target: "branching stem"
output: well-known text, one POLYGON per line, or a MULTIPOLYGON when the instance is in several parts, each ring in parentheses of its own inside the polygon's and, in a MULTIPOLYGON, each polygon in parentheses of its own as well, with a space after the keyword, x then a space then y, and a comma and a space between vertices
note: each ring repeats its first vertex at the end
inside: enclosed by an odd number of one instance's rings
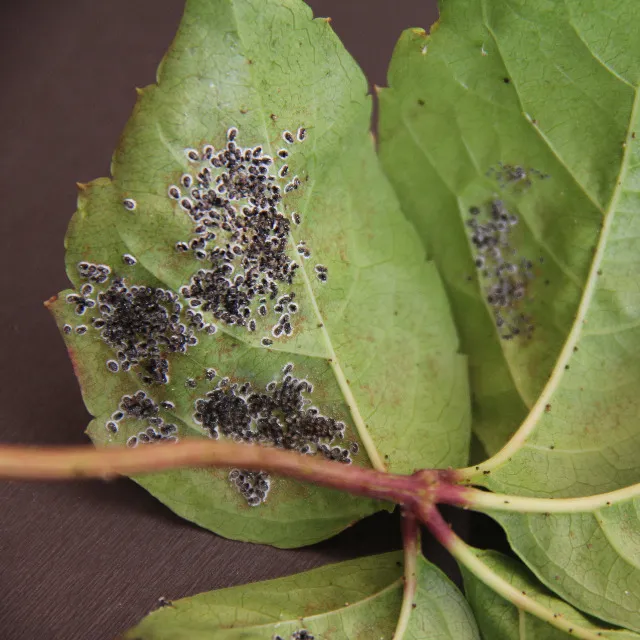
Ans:
POLYGON ((404 586, 402 606, 396 627, 393 640, 402 640, 408 628, 412 611, 415 606, 418 580, 417 558, 420 551, 420 538, 417 520, 413 512, 405 510, 402 515, 402 526, 404 557, 404 586))
POLYGON ((202 440, 191 440, 173 444, 159 444, 131 449, 124 447, 43 447, 0 445, 0 478, 15 480, 67 480, 81 478, 109 479, 121 475, 137 475, 177 468, 212 467, 236 467, 251 470, 262 470, 358 495, 391 501, 403 505, 403 534, 405 557, 403 601, 394 640, 402 640, 407 631, 417 589, 417 559, 419 552, 419 535, 416 517, 424 522, 439 542, 464 566, 497 593, 523 611, 539 618, 577 638, 585 640, 598 640, 602 634, 574 624, 531 598, 494 572, 459 538, 451 531, 436 508, 437 503, 445 503, 481 511, 488 510, 514 511, 524 513, 567 513, 596 510, 640 496, 640 484, 600 495, 565 499, 546 499, 496 494, 457 484, 464 479, 458 471, 422 470, 409 475, 400 475, 301 455, 297 453, 259 446, 202 440))

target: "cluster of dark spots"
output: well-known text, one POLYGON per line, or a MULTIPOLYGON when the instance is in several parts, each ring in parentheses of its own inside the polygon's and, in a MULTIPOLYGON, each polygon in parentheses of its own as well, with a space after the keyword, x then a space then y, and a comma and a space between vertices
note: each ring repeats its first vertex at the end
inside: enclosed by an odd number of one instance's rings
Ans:
MULTIPOLYGON (((195 236, 189 242, 181 241, 174 246, 181 253, 192 252, 194 258, 206 264, 179 290, 192 309, 213 314, 214 318, 228 325, 244 326, 248 331, 257 331, 257 324, 253 316, 258 298, 262 307, 275 299, 283 288, 292 287, 299 264, 289 254, 291 222, 281 210, 284 194, 302 185, 297 175, 283 188, 276 183, 289 173, 289 165, 276 166, 276 162, 289 156, 287 149, 281 149, 274 160, 261 146, 243 148, 237 144, 238 130, 232 126, 228 131, 226 145, 219 151, 208 143, 199 151, 191 148, 185 151, 190 162, 197 164, 193 174, 183 174, 178 184, 171 185, 168 190, 169 198, 177 201, 193 222, 195 236)), ((296 139, 289 133, 291 145, 296 139)))
POLYGON ((133 266, 137 263, 137 259, 133 256, 130 254, 123 254, 122 258, 125 265, 129 266, 133 266))
POLYGON ((204 331, 211 336, 217 332, 217 328, 215 324, 205 322, 203 314, 190 308, 185 311, 186 318, 187 316, 188 325, 197 331, 204 331))
POLYGON ((64 324, 62 330, 64 334, 68 335, 72 332, 73 328, 72 326, 68 324, 64 324))
MULTIPOLYGON (((314 635, 306 629, 299 629, 291 634, 289 640, 314 640, 314 635)), ((272 637, 272 640, 286 640, 281 636, 277 634, 272 637)))
POLYGON ((300 241, 297 246, 296 249, 298 253, 299 254, 305 259, 309 259, 311 256, 311 252, 304 241, 300 241))
POLYGON ((518 223, 518 216, 510 212, 502 200, 495 198, 486 205, 484 213, 479 207, 474 206, 469 209, 470 216, 466 223, 469 228, 474 255, 474 263, 483 280, 485 299, 493 310, 495 324, 502 339, 509 340, 518 336, 530 338, 534 329, 531 316, 522 311, 527 295, 530 282, 533 278, 533 263, 525 257, 519 257, 511 237, 512 228, 518 223))
MULTIPOLYGON (((140 286, 128 286, 122 278, 114 278, 109 287, 97 294, 93 306, 98 311, 91 324, 99 333, 102 339, 114 352, 116 357, 107 361, 107 368, 114 373, 121 369, 127 371, 134 367, 138 368, 144 383, 167 383, 169 365, 167 354, 178 352, 183 353, 198 342, 192 329, 181 321, 182 306, 175 293, 159 288, 140 286)), ((82 304, 74 298, 73 304, 82 304)))
POLYGON ((284 334, 288 336, 293 333, 293 329, 291 323, 291 317, 289 313, 286 313, 281 316, 276 324, 272 328, 272 335, 277 338, 284 334))
POLYGON ((121 400, 119 407, 123 417, 128 417, 143 420, 156 417, 159 412, 159 406, 143 391, 139 391, 132 395, 124 395, 121 400))
POLYGON ((120 423, 124 420, 130 419, 146 422, 147 426, 143 427, 138 433, 127 440, 127 446, 134 447, 141 443, 149 443, 162 441, 177 442, 178 427, 174 424, 166 422, 160 415, 160 409, 173 408, 173 403, 163 402, 159 405, 143 391, 139 390, 135 394, 122 396, 118 409, 113 413, 105 425, 108 431, 113 434, 118 432, 120 423))
MULTIPOLYGON (((357 443, 346 444, 348 448, 337 445, 344 439, 345 423, 323 414, 313 405, 309 396, 313 393, 314 387, 308 380, 297 378, 293 375, 293 364, 289 363, 282 370, 277 379, 270 382, 262 389, 254 389, 249 382, 233 383, 227 378, 220 379, 214 388, 195 401, 193 419, 214 439, 222 437, 238 442, 258 444, 296 451, 303 454, 318 455, 347 464, 352 462, 351 455, 358 452, 357 443)), ((242 480, 253 484, 245 490, 251 493, 247 498, 255 498, 253 479, 242 480)), ((241 472, 250 479, 247 471, 241 472)))
POLYGON ((298 189, 301 185, 301 181, 298 176, 294 176, 290 182, 286 185, 285 184, 284 190, 285 194, 287 194, 293 191, 298 189))
POLYGON ((544 174, 539 170, 531 167, 527 168, 521 165, 498 162, 497 164, 489 169, 486 174, 489 177, 495 177, 498 184, 503 189, 511 185, 516 185, 528 188, 532 185, 533 177, 542 180, 549 178, 549 174, 544 174))
POLYGON ((325 265, 317 264, 315 267, 316 276, 322 283, 327 282, 328 278, 328 269, 325 265))
POLYGON ((96 284, 104 284, 109 278, 111 273, 111 269, 108 265, 88 263, 83 261, 77 264, 77 269, 80 277, 96 284))
POLYGON ((260 503, 265 502, 269 491, 271 482, 267 473, 259 471, 255 472, 246 470, 232 469, 228 476, 230 481, 245 498, 249 506, 258 506, 260 503))
POLYGON ((127 210, 132 211, 136 209, 137 205, 136 201, 134 199, 128 198, 123 200, 123 205, 127 210))
POLYGON ((88 329, 86 325, 80 325, 76 326, 75 331, 77 335, 83 335, 87 333, 88 329))
POLYGON ((90 297, 94 289, 92 285, 86 282, 80 289, 80 293, 71 293, 66 296, 66 303, 75 305, 75 311, 77 315, 84 315, 85 311, 95 306, 95 300, 90 297))
POLYGON ((292 301, 295 299, 295 293, 292 293, 279 297, 273 309, 275 314, 279 314, 288 311, 295 314, 298 310, 298 304, 292 301))

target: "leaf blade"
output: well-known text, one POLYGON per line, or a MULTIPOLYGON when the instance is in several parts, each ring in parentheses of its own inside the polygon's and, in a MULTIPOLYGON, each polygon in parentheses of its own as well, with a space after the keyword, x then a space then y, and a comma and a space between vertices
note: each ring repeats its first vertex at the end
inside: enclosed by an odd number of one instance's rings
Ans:
MULTIPOLYGON (((629 169, 628 184, 635 184, 636 145, 632 134, 637 122, 635 79, 638 73, 625 46, 638 47, 628 41, 628 25, 639 19, 631 3, 619 3, 614 13, 585 19, 571 2, 560 8, 533 2, 525 8, 497 0, 481 3, 452 2, 444 5, 438 29, 428 38, 417 29, 403 34, 390 68, 390 89, 381 92, 381 156, 406 210, 419 228, 430 252, 442 271, 462 338, 463 350, 469 354, 475 407, 474 428, 490 452, 497 452, 522 420, 527 419, 522 435, 527 436, 534 424, 552 420, 557 403, 549 395, 560 387, 586 389, 580 398, 584 408, 574 401, 558 420, 571 420, 569 413, 580 413, 588 423, 595 410, 597 385, 584 386, 577 382, 585 373, 573 350, 583 329, 580 325, 591 299, 591 325, 602 294, 618 285, 618 297, 625 296, 626 308, 607 310, 609 325, 628 326, 637 306, 611 260, 603 269, 613 275, 605 284, 598 272, 605 236, 624 190, 624 174, 629 169), (498 341, 481 274, 466 285, 464 273, 474 273, 469 232, 464 230, 468 208, 500 196, 526 227, 522 236, 513 238, 518 251, 545 259, 530 287, 533 298, 527 301, 536 325, 532 340, 519 346, 498 341), (613 50, 619 50, 626 67, 616 75, 602 64, 600 47, 605 23, 619 40, 608 42, 607 61, 614 58, 613 50), (494 178, 500 161, 527 172, 531 188, 519 186, 512 173, 499 185, 494 178), (535 168, 552 175, 546 182, 536 178, 535 168), (405 161, 395 161, 404 146, 409 150, 405 161), (590 251, 602 240, 595 262, 590 251), (439 139, 442 130, 453 132, 447 139, 439 139), (536 38, 545 40, 545 47, 534 46, 536 38), (566 109, 572 110, 572 119, 563 118, 566 109), (571 22, 582 22, 582 34, 571 22), (609 210, 603 231, 601 218, 609 210)), ((604 492, 638 477, 631 471, 629 479, 597 487, 604 492)), ((609 407, 608 422, 625 417, 622 409, 609 407)), ((618 443, 633 436, 629 430, 619 435, 618 443)), ((612 372, 601 372, 603 381, 612 372)))
MULTIPOLYGON (((524 640, 528 638, 544 638, 550 640, 560 640, 570 637, 568 633, 552 627, 545 622, 525 613, 496 594, 461 565, 467 598, 474 612, 483 636, 495 640, 524 640)), ((599 631, 601 636, 605 638, 630 640, 639 636, 631 631, 605 629, 548 592, 518 561, 496 552, 475 550, 477 554, 487 566, 511 584, 557 615, 562 617, 579 627, 594 632, 599 631)))
MULTIPOLYGON (((151 614, 125 636, 142 640, 175 640, 182 637, 209 638, 213 632, 219 638, 264 638, 276 633, 284 638, 304 627, 318 640, 368 638, 392 633, 402 600, 402 552, 393 552, 386 554, 330 565, 285 578, 206 593, 174 602, 172 606, 151 614)), ((415 640, 478 640, 477 628, 463 597, 440 571, 421 557, 419 561, 419 587, 415 610, 405 637, 415 640)))
MULTIPOLYGON (((564 3, 454 0, 444 4, 438 28, 428 37, 417 29, 403 34, 389 72, 390 88, 381 92, 381 158, 409 217, 415 221, 443 276, 461 335, 462 350, 469 354, 475 433, 494 457, 463 472, 466 480, 504 493, 552 498, 596 495, 631 485, 640 481, 640 433, 637 428, 639 371, 638 360, 640 302, 634 277, 640 267, 637 256, 640 149, 637 142, 639 46, 629 38, 640 18, 636 4, 622 1, 610 11, 596 4, 564 3), (515 284, 497 270, 512 258, 493 258, 481 234, 500 239, 500 250, 535 262, 521 303, 507 291, 505 312, 495 286, 515 284), (535 327, 529 340, 500 340, 500 319, 510 322, 521 312, 531 316, 535 327), (486 220, 497 225, 503 208, 517 217, 516 231, 490 230, 486 220)), ((637 612, 614 600, 615 579, 607 580, 608 563, 627 565, 632 594, 637 592, 633 537, 627 528, 639 525, 633 510, 609 524, 609 536, 597 535, 600 544, 587 547, 584 532, 598 532, 598 514, 534 516, 494 515, 504 525, 517 553, 546 585, 583 610, 637 630, 637 612), (570 537, 555 547, 548 538, 550 531, 563 531, 570 537), (571 577, 571 585, 557 584, 558 566, 571 577), (571 545, 571 535, 583 541, 580 554, 571 545), (620 539, 626 529, 625 545, 617 545, 604 538, 620 539), (529 529, 535 525, 542 542, 529 529)))
POLYGON ((640 500, 636 498, 596 510, 567 514, 527 514, 486 512, 503 526, 507 534, 511 547, 544 584, 576 607, 599 618, 640 632, 640 538, 637 527, 640 500))
MULTIPOLYGON (((100 180, 85 188, 67 238, 67 270, 76 288, 84 286, 76 267, 83 261, 110 266, 112 281, 123 275, 127 286, 141 285, 173 291, 189 311, 181 292, 204 264, 194 258, 195 250, 175 252, 176 241, 194 241, 195 224, 179 202, 202 164, 188 155, 208 142, 230 153, 227 131, 238 126, 236 148, 271 150, 279 172, 275 182, 283 188, 294 173, 301 181, 279 205, 289 227, 285 254, 299 269, 291 285, 297 304, 291 336, 275 338, 270 301, 267 318, 252 309, 257 331, 218 319, 215 337, 196 332, 197 345, 187 346, 188 353, 166 354, 169 381, 164 385, 151 385, 126 376, 127 384, 113 384, 104 365, 109 353, 85 345, 102 342, 90 323, 86 335, 63 334, 73 354, 87 405, 97 419, 89 433, 98 444, 107 442, 102 426, 126 395, 142 390, 155 402, 172 401, 182 431, 199 437, 208 433, 195 423, 194 403, 205 402, 216 383, 206 379, 207 369, 216 369, 218 386, 251 383, 263 389, 291 363, 296 381, 308 377, 314 387, 312 400, 324 418, 345 423, 345 439, 336 439, 323 455, 351 455, 357 464, 383 464, 400 473, 417 467, 459 465, 468 456, 469 412, 464 358, 457 353, 457 339, 435 265, 426 262, 418 238, 399 210, 397 200, 381 172, 369 132, 370 102, 362 74, 324 20, 313 20, 308 7, 296 0, 215 0, 189 0, 177 37, 158 70, 159 83, 139 91, 138 101, 112 161, 113 180, 100 180), (312 265, 321 261, 331 276, 325 283, 312 265), (314 257, 301 258, 299 241, 305 240, 314 257), (307 140, 287 142, 284 130, 307 140), (289 154, 285 164, 275 153, 279 146, 289 154), (92 349, 102 360, 99 366, 87 358, 92 349), (183 190, 172 200, 171 185, 183 190), (106 375, 108 394, 99 388, 106 375), (286 163, 290 176, 279 179, 286 163), (135 261, 123 265, 125 255, 135 261)), ((300 509, 300 520, 325 507, 333 494, 312 491, 313 500, 304 501, 300 485, 276 482, 269 494, 283 512, 284 521, 278 534, 260 526, 261 506, 248 510, 241 496, 223 496, 243 512, 236 525, 212 522, 201 499, 199 523, 232 537, 293 547, 320 539, 383 506, 373 501, 336 500, 323 526, 295 533, 294 502, 300 509), (287 508, 287 490, 296 498, 287 508), (287 534, 281 528, 293 522, 287 534)), ((177 506, 184 487, 159 480, 152 491, 177 506)), ((72 324, 62 304, 53 306, 59 325, 72 324)), ((158 375, 156 364, 146 360, 130 369, 135 374, 147 366, 158 375)), ((207 482, 213 505, 221 478, 207 482)), ((138 435, 139 422, 130 422, 122 434, 138 435)), ((95 305, 84 318, 94 321, 101 306, 95 305)), ((190 504, 181 513, 194 514, 190 504)))

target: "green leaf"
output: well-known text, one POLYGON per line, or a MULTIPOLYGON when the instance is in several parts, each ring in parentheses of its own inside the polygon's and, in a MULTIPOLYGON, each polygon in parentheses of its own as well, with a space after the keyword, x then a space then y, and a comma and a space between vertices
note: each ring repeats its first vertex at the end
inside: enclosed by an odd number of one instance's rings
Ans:
POLYGON ((640 222, 637 191, 639 180, 637 87, 640 74, 640 42, 634 36, 640 26, 640 13, 634 0, 611 3, 570 1, 451 0, 443 2, 440 22, 429 37, 417 29, 405 32, 397 45, 389 73, 390 88, 380 93, 380 154, 406 213, 415 223, 442 274, 460 333, 463 351, 469 355, 475 430, 490 454, 498 450, 524 419, 536 427, 507 469, 492 472, 492 485, 571 496, 613 489, 640 480, 640 433, 638 429, 640 370, 640 297, 635 279, 640 268, 637 246, 640 222), (495 273, 499 262, 490 256, 479 270, 473 262, 480 255, 472 241, 470 207, 480 208, 479 222, 485 226, 498 199, 520 223, 507 229, 503 259, 523 270, 521 260, 531 260, 531 276, 505 276, 507 308, 500 309, 488 302, 489 289, 500 282, 495 273), (514 339, 501 339, 510 323, 521 332, 514 339), (514 294, 515 280, 524 282, 524 298, 514 294), (499 310, 505 323, 499 329, 495 318, 499 310))
MULTIPOLYGON (((96 417, 88 432, 97 445, 122 444, 149 428, 147 417, 138 420, 133 409, 114 428, 109 417, 141 389, 149 416, 177 426, 178 438, 225 434, 219 420, 229 418, 238 434, 242 420, 229 408, 247 382, 269 402, 268 419, 281 424, 285 401, 283 366, 293 364, 291 375, 314 385, 293 395, 306 407, 293 412, 309 426, 311 405, 317 408, 329 435, 321 441, 356 463, 405 473, 421 467, 460 465, 467 460, 470 426, 465 360, 457 351, 457 340, 445 294, 434 264, 426 260, 417 234, 405 218, 378 164, 369 130, 371 107, 364 76, 323 19, 312 19, 310 9, 297 0, 189 0, 177 37, 158 70, 158 84, 139 90, 138 101, 113 158, 112 177, 83 186, 67 239, 67 272, 77 292, 92 279, 88 299, 95 301, 109 291, 112 309, 97 304, 76 317, 77 300, 64 291, 52 308, 63 331, 88 409, 96 417), (203 158, 207 143, 228 154, 232 126, 239 130, 233 144, 252 151, 244 169, 229 169, 229 156, 221 158, 231 181, 223 195, 202 186, 200 195, 191 195, 191 216, 180 203, 194 187, 181 185, 183 173, 196 182, 204 164, 210 168, 212 183, 224 171, 203 158), (232 231, 210 226, 219 236, 205 243, 205 260, 197 259, 196 250, 176 251, 176 243, 196 240, 198 207, 206 209, 208 218, 223 215, 219 198, 228 198, 231 189, 236 213, 224 212, 232 231), (245 188, 255 195, 261 183, 247 171, 265 153, 276 160, 266 170, 281 188, 282 200, 254 214, 245 188), (212 308, 203 314, 202 323, 216 325, 215 336, 190 326, 180 335, 178 323, 189 324, 188 303, 198 303, 193 275, 205 268, 216 284, 203 295, 212 308), (219 297, 222 259, 212 260, 210 250, 239 243, 241 257, 231 257, 235 277, 245 269, 245 283, 228 280, 229 297, 219 297), (249 254, 279 289, 275 301, 250 286, 247 273, 249 254), (117 359, 118 339, 141 351, 130 371, 108 372, 107 362, 117 359), (206 394, 219 384, 223 402, 202 426, 194 421, 194 403, 213 411, 206 394), (247 305, 257 330, 228 322, 241 314, 232 301, 242 295, 255 295, 247 305), (158 288, 173 292, 182 308, 175 322, 169 320, 174 302, 153 300, 158 288), (292 331, 274 337, 271 330, 288 311, 292 331), (276 309, 281 295, 295 294, 296 312, 276 309), (108 280, 103 279, 81 263, 109 266, 108 280), (199 343, 176 348, 191 331, 199 343), (280 235, 270 249, 261 238, 280 235), (286 161, 275 154, 281 148, 290 154, 286 161), (232 314, 215 320, 213 310, 232 314), (107 327, 94 327, 93 322, 107 319, 107 327), (207 379, 207 368, 217 371, 214 380, 207 379), (263 295, 267 316, 259 314, 263 295), (83 335, 75 331, 79 324, 88 327, 83 335), (153 287, 149 294, 131 287, 153 287), (275 379, 276 391, 264 388, 275 379)), ((272 477, 266 501, 252 507, 227 479, 227 472, 199 470, 135 478, 177 513, 227 537, 293 547, 328 537, 383 505, 272 477)), ((297 449, 321 432, 316 424, 311 434, 296 426, 297 449)), ((277 432, 266 425, 259 440, 276 443, 277 432)), ((250 500, 264 498, 254 491, 261 479, 248 478, 250 500)))
MULTIPOLYGON (((582 637, 576 632, 571 634, 553 627, 546 622, 523 611, 497 594, 463 566, 461 566, 464 582, 466 596, 474 612, 483 637, 489 640, 564 640, 569 637, 582 637)), ((517 561, 494 551, 476 551, 477 556, 495 573, 544 607, 555 616, 563 618, 581 629, 598 632, 600 636, 614 640, 631 640, 640 638, 637 634, 628 631, 607 629, 580 613, 545 589, 526 568, 517 561)))
POLYGON ((588 613, 618 625, 640 631, 640 520, 640 500, 634 499, 585 512, 566 514, 530 514, 487 512, 505 528, 512 548, 526 563, 541 581, 569 602, 588 613))
MULTIPOLYGON (((304 628, 317 640, 353 640, 392 637, 401 604, 403 585, 401 552, 393 552, 327 566, 284 578, 211 592, 180 600, 149 615, 125 636, 128 640, 198 640, 213 637, 223 639, 271 639, 278 636, 288 640, 304 628)), ((421 557, 418 561, 418 590, 413 614, 404 637, 408 640, 478 640, 479 636, 475 622, 467 604, 460 593, 441 571, 421 557)))
MULTIPOLYGON (((514 429, 516 435, 470 479, 497 491, 545 497, 583 496, 614 490, 640 481, 640 357, 640 297, 638 290, 640 219, 640 152, 637 139, 640 42, 633 35, 640 26, 640 13, 636 2, 599 3, 570 0, 565 3, 453 0, 443 3, 440 23, 429 38, 419 30, 407 31, 398 43, 389 74, 390 88, 381 92, 380 148, 382 161, 410 218, 415 222, 443 276, 470 365, 475 431, 490 454, 501 448, 514 429), (487 247, 487 237, 498 242, 501 257, 487 247), (508 219, 505 231, 496 227, 505 211, 508 219), (509 263, 519 269, 515 275, 503 275, 509 263)), ((504 526, 517 553, 547 586, 581 609, 612 622, 640 630, 639 518, 637 501, 603 510, 570 515, 494 515, 504 526)))

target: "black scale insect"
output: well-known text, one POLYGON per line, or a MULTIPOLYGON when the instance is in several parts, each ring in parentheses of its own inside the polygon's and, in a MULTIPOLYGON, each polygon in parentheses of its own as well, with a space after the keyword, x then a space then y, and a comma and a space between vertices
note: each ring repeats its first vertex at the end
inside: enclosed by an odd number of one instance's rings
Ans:
MULTIPOLYGON (((314 635, 306 629, 300 629, 290 634, 289 640, 314 640, 314 635)), ((276 633, 272 638, 272 640, 284 640, 286 639, 276 633)))
POLYGON ((520 165, 498 162, 496 166, 491 167, 486 174, 489 177, 495 177, 498 184, 502 189, 512 186, 521 187, 525 190, 532 186, 534 177, 543 180, 547 179, 551 176, 542 172, 532 167, 526 168, 520 165))

